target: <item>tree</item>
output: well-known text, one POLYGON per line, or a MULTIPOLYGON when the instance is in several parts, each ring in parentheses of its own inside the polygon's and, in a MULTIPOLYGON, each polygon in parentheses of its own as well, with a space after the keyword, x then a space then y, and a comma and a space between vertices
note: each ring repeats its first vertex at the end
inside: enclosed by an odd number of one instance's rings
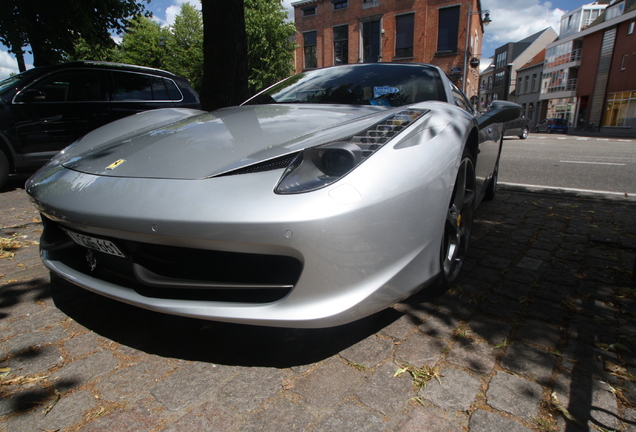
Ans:
POLYGON ((175 21, 171 29, 170 36, 166 42, 167 55, 165 59, 165 69, 188 79, 193 87, 200 92, 203 78, 203 24, 201 12, 188 3, 184 3, 181 7, 180 13, 175 17, 175 21))
POLYGON ((245 18, 248 50, 249 86, 249 94, 254 94, 258 91, 271 85, 280 80, 289 76, 293 65, 295 44, 292 39, 296 31, 293 23, 286 21, 287 14, 281 4, 280 0, 245 0, 245 18))
POLYGON ((75 44, 73 52, 64 55, 64 61, 88 60, 105 61, 119 61, 119 52, 118 47, 105 47, 101 45, 91 45, 83 39, 79 39, 75 44))
POLYGON ((204 28, 204 66, 203 70, 204 78, 200 96, 203 108, 209 110, 238 104, 248 98, 248 77, 247 44, 243 0, 202 0, 202 9, 204 28))
POLYGON ((120 62, 143 66, 158 68, 164 68, 164 63, 167 57, 167 51, 168 41, 171 36, 168 28, 162 28, 160 24, 145 16, 137 15, 132 21, 119 46, 119 52, 115 59, 120 62))
POLYGON ((35 66, 55 64, 61 61, 65 54, 72 54, 76 43, 83 38, 89 46, 98 45, 111 47, 115 45, 111 37, 111 30, 120 33, 128 26, 128 18, 144 12, 145 7, 141 1, 146 3, 150 0, 3 0, 2 12, 0 16, 0 40, 15 54, 21 68, 20 60, 23 55, 25 47, 30 46, 35 66))

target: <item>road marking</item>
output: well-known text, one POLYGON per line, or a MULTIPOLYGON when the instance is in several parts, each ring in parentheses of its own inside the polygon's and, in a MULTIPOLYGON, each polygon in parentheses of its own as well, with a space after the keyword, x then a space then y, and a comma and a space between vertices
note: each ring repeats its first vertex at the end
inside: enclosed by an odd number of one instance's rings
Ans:
POLYGON ((619 163, 599 162, 577 161, 573 161, 561 160, 560 163, 564 163, 583 164, 604 165, 624 166, 627 165, 623 163, 619 163))

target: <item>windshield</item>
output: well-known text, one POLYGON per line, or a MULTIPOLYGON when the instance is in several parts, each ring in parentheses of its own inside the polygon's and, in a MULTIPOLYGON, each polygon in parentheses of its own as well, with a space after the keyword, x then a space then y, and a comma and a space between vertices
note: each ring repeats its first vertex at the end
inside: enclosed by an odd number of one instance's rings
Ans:
POLYGON ((368 64, 358 64, 332 67, 305 72, 286 79, 251 98, 245 104, 299 103, 397 106, 432 100, 447 101, 440 75, 437 69, 424 65, 368 64))

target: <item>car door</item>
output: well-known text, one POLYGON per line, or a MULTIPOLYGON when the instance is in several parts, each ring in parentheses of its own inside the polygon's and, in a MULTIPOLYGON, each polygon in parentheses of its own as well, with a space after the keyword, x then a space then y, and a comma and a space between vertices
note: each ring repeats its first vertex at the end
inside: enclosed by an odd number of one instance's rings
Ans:
POLYGON ((25 165, 39 165, 83 135, 104 124, 108 118, 108 103, 104 75, 98 70, 75 69, 55 72, 43 77, 26 87, 15 96, 12 103, 14 120, 12 133, 15 137, 16 152, 23 157, 25 165))

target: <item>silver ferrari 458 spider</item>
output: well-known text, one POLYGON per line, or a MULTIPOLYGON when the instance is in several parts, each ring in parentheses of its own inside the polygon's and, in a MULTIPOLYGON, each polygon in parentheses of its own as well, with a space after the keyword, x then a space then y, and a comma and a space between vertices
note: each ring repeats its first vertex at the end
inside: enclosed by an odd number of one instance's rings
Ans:
POLYGON ((57 155, 28 181, 27 189, 43 218, 41 254, 46 266, 54 273, 83 288, 140 307, 171 314, 237 323, 301 328, 335 326, 354 321, 388 307, 429 284, 450 284, 458 275, 467 250, 475 208, 481 200, 494 197, 502 138, 502 123, 520 116, 520 106, 497 101, 487 113, 477 114, 464 94, 435 66, 416 64, 355 64, 310 71, 296 75, 270 87, 239 106, 209 112, 187 109, 161 109, 137 114, 96 129, 57 155))

